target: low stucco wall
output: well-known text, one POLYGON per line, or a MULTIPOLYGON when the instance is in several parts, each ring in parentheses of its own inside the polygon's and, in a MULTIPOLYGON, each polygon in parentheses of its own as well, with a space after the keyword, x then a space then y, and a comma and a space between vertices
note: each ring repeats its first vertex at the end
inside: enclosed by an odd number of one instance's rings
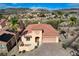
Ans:
POLYGON ((7 53, 8 52, 7 49, 6 42, 0 41, 0 53, 7 53))

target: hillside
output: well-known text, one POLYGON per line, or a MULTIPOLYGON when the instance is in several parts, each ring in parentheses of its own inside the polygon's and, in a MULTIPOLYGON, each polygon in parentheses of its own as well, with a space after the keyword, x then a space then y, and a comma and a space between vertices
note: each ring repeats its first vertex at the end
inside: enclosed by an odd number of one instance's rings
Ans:
POLYGON ((53 10, 41 9, 36 9, 24 8, 9 8, 5 9, 0 9, 0 14, 23 14, 33 12, 49 12, 58 11, 71 12, 71 11, 75 12, 79 12, 79 8, 75 8, 65 9, 53 10))

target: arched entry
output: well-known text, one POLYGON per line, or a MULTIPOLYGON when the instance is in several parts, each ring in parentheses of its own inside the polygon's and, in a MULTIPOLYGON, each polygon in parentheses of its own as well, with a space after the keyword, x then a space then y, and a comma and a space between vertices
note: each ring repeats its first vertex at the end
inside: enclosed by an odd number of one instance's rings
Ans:
POLYGON ((39 37, 35 37, 35 42, 39 42, 39 37))
POLYGON ((34 47, 37 48, 39 45, 39 41, 40 37, 35 37, 35 41, 37 44, 38 45, 34 47))

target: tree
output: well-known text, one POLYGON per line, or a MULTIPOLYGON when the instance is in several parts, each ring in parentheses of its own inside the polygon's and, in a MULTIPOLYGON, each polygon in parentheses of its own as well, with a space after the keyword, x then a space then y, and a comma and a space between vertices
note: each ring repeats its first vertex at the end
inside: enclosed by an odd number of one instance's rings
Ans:
POLYGON ((10 28, 15 31, 17 31, 18 27, 18 19, 15 17, 14 17, 10 19, 10 28))
POLYGON ((48 20, 50 21, 46 21, 46 23, 51 25, 55 28, 58 29, 59 24, 63 21, 57 20, 48 20))
POLYGON ((38 24, 39 21, 33 21, 32 24, 38 24))
POLYGON ((7 53, 0 53, 0 56, 7 56, 7 53))
POLYGON ((16 17, 12 17, 14 18, 11 18, 9 22, 10 24, 9 23, 10 26, 8 27, 12 28, 10 29, 16 32, 16 36, 15 37, 17 49, 18 49, 18 43, 17 45, 18 41, 18 34, 19 36, 18 30, 19 26, 20 26, 18 22, 18 18, 16 17))
POLYGON ((24 19, 24 23, 25 25, 26 26, 32 23, 32 22, 26 19, 25 21, 24 19))
POLYGON ((57 15, 60 16, 60 20, 61 19, 63 14, 65 13, 61 11, 56 11, 57 15))
POLYGON ((0 19, 4 18, 4 17, 1 13, 0 15, 0 19))
POLYGON ((55 13, 53 12, 50 14, 55 15, 55 13))
POLYGON ((73 11, 69 12, 69 14, 76 14, 78 12, 74 12, 73 11))
POLYGON ((31 15, 26 16, 31 19, 34 18, 34 17, 35 16, 31 15))
POLYGON ((75 17, 70 17, 69 22, 68 32, 69 32, 71 27, 77 24, 77 18, 75 17))
POLYGON ((67 33, 63 30, 61 30, 60 33, 61 35, 62 33, 66 40, 66 36, 65 33, 67 33))
POLYGON ((59 11, 55 12, 59 15, 63 15, 63 12, 59 11))
MULTIPOLYGON (((66 50, 67 47, 70 47, 73 42, 79 37, 79 32, 76 36, 69 41, 63 44, 63 46, 66 50)), ((79 46, 79 45, 78 44, 78 46, 79 46)))
POLYGON ((76 24, 77 22, 77 18, 75 17, 70 17, 69 21, 69 25, 72 26, 76 24))
POLYGON ((65 13, 64 16, 67 18, 69 15, 69 13, 65 13))

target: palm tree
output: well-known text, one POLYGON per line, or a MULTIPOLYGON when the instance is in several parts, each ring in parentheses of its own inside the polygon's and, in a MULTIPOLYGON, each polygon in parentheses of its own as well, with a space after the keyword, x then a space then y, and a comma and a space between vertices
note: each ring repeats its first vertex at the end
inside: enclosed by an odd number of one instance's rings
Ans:
POLYGON ((10 19, 10 25, 9 23, 10 26, 8 27, 12 28, 10 29, 16 32, 16 36, 15 37, 17 49, 18 49, 17 41, 18 37, 18 33, 17 30, 19 25, 18 22, 18 18, 14 17, 10 19))
POLYGON ((14 17, 10 19, 10 28, 15 31, 17 31, 18 27, 18 19, 15 17, 14 17))

